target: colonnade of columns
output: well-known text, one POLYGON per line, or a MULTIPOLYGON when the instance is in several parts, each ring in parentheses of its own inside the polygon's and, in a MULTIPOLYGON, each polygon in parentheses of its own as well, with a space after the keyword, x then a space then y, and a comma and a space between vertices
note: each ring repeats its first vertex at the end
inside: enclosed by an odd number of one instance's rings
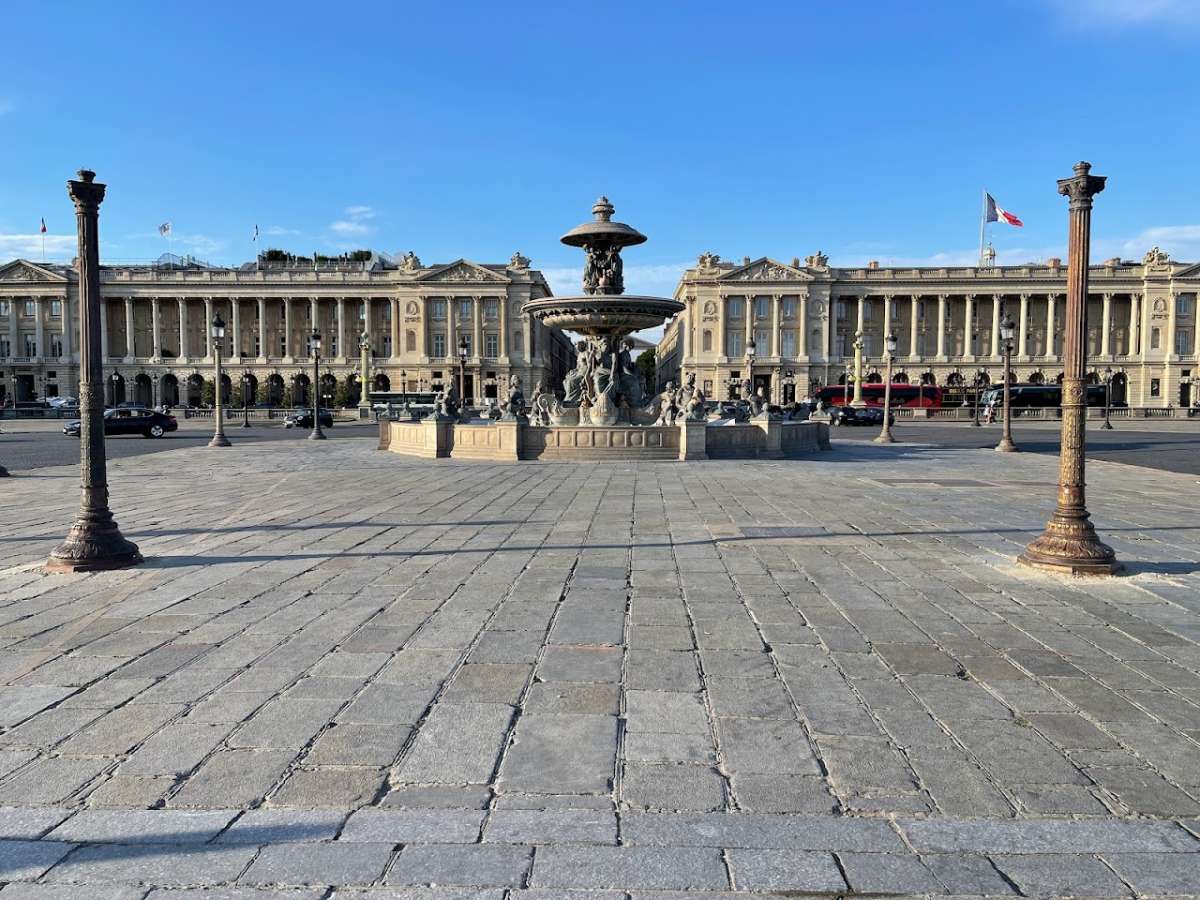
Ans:
POLYGON ((70 299, 64 295, 54 296, 4 297, 8 304, 8 310, 6 334, 9 357, 47 359, 61 357, 69 360, 74 352, 73 323, 70 299), (32 327, 32 347, 27 347, 24 338, 31 333, 22 329, 22 319, 30 320, 23 328, 32 327), (61 350, 56 352, 50 343, 50 335, 58 335, 61 350), (32 303, 31 316, 26 313, 26 303, 32 303), (56 314, 54 304, 58 304, 56 314))

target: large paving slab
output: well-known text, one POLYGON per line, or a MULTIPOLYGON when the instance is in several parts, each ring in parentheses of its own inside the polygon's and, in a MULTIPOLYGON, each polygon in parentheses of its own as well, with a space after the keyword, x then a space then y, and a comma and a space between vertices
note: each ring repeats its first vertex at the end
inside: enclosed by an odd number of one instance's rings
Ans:
POLYGON ((79 490, 71 470, 48 468, 4 482, 0 526, 0 897, 330 897, 503 900, 773 897, 846 893, 1000 896, 1186 895, 1200 886, 1200 496, 1193 477, 1101 462, 1089 468, 1090 509, 1100 532, 1130 565, 1123 578, 1065 580, 1014 566, 1013 557, 1040 530, 1054 503, 1053 459, 927 447, 844 444, 811 459, 776 462, 502 465, 413 461, 375 452, 369 439, 169 451, 111 464, 112 502, 120 524, 149 560, 131 572, 46 577, 37 568, 71 521, 79 490))

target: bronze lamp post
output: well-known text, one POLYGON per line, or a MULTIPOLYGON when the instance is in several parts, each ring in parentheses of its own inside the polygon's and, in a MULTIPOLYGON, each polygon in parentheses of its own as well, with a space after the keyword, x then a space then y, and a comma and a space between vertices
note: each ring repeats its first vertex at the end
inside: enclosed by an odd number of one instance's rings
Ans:
POLYGON ((214 317, 211 324, 211 334, 213 339, 214 357, 214 410, 215 428, 213 437, 209 443, 208 447, 229 447, 230 443, 224 434, 223 425, 222 390, 222 370, 221 365, 222 347, 225 331, 225 324, 218 312, 214 317))
POLYGON ((1012 412, 1011 401, 1011 356, 1013 347, 1014 323, 1006 314, 1000 325, 1000 333, 1004 348, 1003 393, 1003 428, 1001 440, 994 449, 999 452, 1015 452, 1019 449, 1012 440, 1011 425, 1012 412))
POLYGON ((313 426, 308 438, 310 440, 325 440, 326 437, 321 428, 320 419, 320 380, 319 367, 322 338, 319 331, 314 330, 310 339, 313 361, 313 380, 311 390, 312 394, 313 426))
POLYGON ((45 567, 47 572, 79 572, 124 568, 141 563, 143 559, 136 545, 123 537, 109 509, 104 438, 104 393, 101 352, 101 310, 98 235, 98 208, 104 197, 106 185, 94 182, 95 172, 80 170, 78 180, 68 181, 68 191, 76 210, 78 245, 77 255, 80 327, 80 378, 79 385, 81 469, 81 503, 76 519, 64 541, 51 554, 45 567))
POLYGON ((1056 508, 1043 534, 1033 541, 1018 558, 1019 563, 1062 573, 1108 575, 1120 569, 1113 550, 1098 539, 1085 504, 1085 433, 1086 401, 1085 367, 1086 301, 1088 290, 1091 212, 1094 195, 1104 190, 1106 178, 1090 174, 1090 163, 1080 162, 1074 166, 1074 176, 1058 181, 1058 192, 1069 198, 1069 224, 1067 294, 1063 346, 1063 380, 1060 467, 1056 508))
POLYGON ((459 396, 459 421, 464 422, 468 421, 467 405, 465 391, 465 367, 470 348, 469 348, 465 335, 460 338, 457 348, 459 364, 458 392, 459 396))
POLYGON ((890 408, 892 373, 893 359, 898 343, 895 333, 890 331, 885 337, 886 359, 886 367, 884 397, 883 422, 880 434, 873 441, 877 443, 895 443, 891 432, 890 417, 890 408))
POLYGON ((1113 430, 1110 419, 1111 397, 1111 384, 1114 373, 1110 366, 1105 368, 1104 375, 1105 396, 1104 419, 1102 427, 1105 430, 1113 430))

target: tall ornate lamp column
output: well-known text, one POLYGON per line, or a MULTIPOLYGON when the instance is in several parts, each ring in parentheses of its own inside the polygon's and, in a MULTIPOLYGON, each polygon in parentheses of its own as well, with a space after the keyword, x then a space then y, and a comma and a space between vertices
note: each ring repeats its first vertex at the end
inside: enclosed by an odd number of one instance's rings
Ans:
MULTIPOLYGON (((325 440, 326 437, 321 428, 320 417, 320 395, 321 391, 319 367, 322 338, 319 331, 314 330, 310 339, 313 358, 313 375, 311 391, 313 415, 313 427, 308 440, 325 440)), ((365 393, 366 388, 365 379, 361 390, 365 393)))
POLYGON ((371 406, 369 396, 369 362, 371 350, 371 345, 369 335, 364 331, 360 336, 359 344, 360 354, 360 396, 358 406, 358 414, 360 419, 365 419, 370 417, 371 406))
POLYGON ((854 345, 854 391, 851 406, 859 408, 866 406, 862 396, 863 363, 864 339, 862 331, 858 331, 855 336, 854 345))
POLYGON ((1060 470, 1056 509, 1043 534, 1031 543, 1017 559, 1023 564, 1070 574, 1111 574, 1121 568, 1112 549, 1099 540, 1091 523, 1085 502, 1085 418, 1086 414, 1085 349, 1086 314, 1092 197, 1104 189, 1106 178, 1090 175, 1090 163, 1080 162, 1074 166, 1074 177, 1057 181, 1059 193, 1069 198, 1069 229, 1067 291, 1063 353, 1064 377, 1063 383, 1060 470))
POLYGON ((214 317, 211 324, 211 334, 213 339, 214 363, 214 410, 215 428, 213 437, 209 443, 208 447, 229 447, 230 443, 224 433, 223 426, 222 381, 222 347, 225 330, 225 324, 218 312, 214 317))
POLYGON ((48 572, 70 572, 118 569, 142 563, 142 557, 137 546, 123 537, 109 509, 103 422, 103 382, 100 334, 101 309, 98 240, 98 208, 104 198, 105 185, 94 182, 95 172, 81 169, 78 181, 68 181, 68 192, 76 207, 78 243, 79 314, 81 335, 79 380, 81 464, 81 503, 77 517, 66 538, 52 553, 45 567, 48 572))
POLYGON ((249 388, 250 384, 248 372, 244 370, 241 377, 241 382, 243 405, 243 422, 241 427, 249 429, 250 425, 248 414, 249 406, 249 388))
POLYGON ((1001 440, 994 449, 998 452, 1017 452, 1019 448, 1015 444, 1012 439, 1011 424, 1012 415, 1011 396, 1011 357, 1013 348, 1014 324, 1006 314, 999 327, 1000 335, 1003 342, 1004 357, 1003 382, 1003 428, 1001 440))
POLYGON ((1103 374, 1104 379, 1105 391, 1104 421, 1102 427, 1105 430, 1113 430, 1110 419, 1111 401, 1111 386, 1113 375, 1113 370, 1107 366, 1103 374))
POLYGON ((884 397, 883 422, 880 434, 873 441, 877 443, 891 443, 895 442, 891 432, 891 412, 890 407, 893 359, 898 344, 897 337, 893 332, 889 332, 885 337, 886 349, 886 367, 884 397))

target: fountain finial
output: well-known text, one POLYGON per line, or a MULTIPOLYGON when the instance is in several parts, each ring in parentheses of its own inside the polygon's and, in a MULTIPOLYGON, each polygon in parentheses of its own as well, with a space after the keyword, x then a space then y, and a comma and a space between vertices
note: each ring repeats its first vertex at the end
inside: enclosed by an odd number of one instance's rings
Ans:
POLYGON ((607 197, 602 195, 591 208, 597 222, 609 222, 615 210, 613 204, 609 201, 607 197))

